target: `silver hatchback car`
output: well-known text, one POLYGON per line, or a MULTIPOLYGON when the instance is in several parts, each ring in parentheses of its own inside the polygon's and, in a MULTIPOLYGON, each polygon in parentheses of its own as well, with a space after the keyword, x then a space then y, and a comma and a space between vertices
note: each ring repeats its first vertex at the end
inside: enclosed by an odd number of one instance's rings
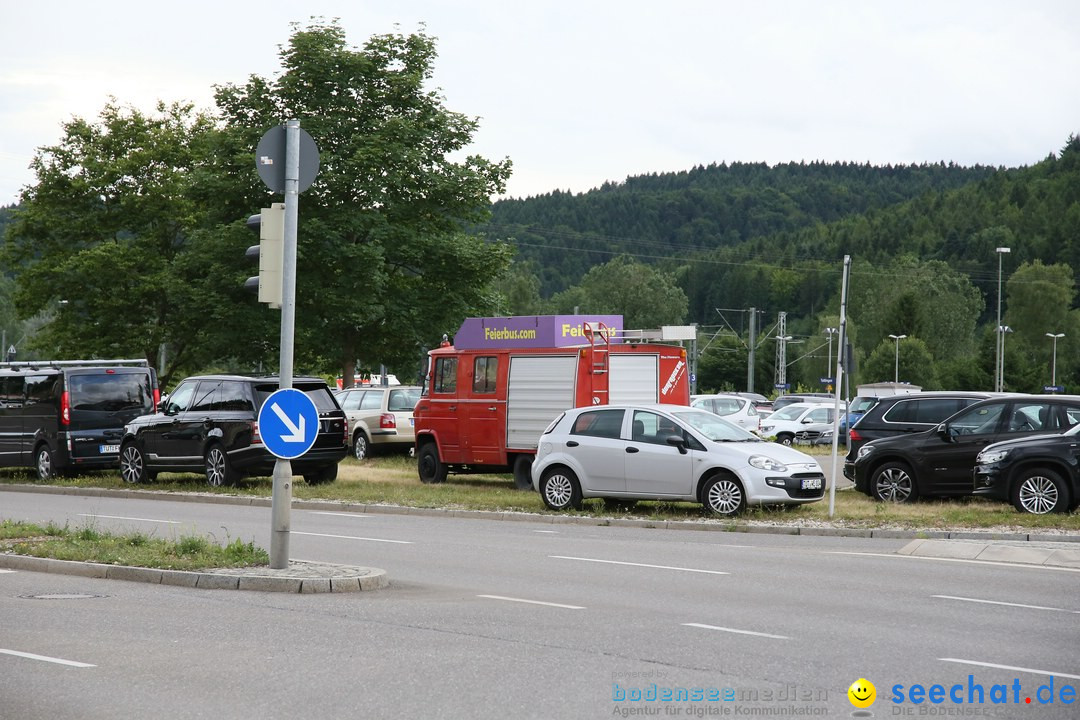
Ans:
POLYGON ((549 509, 578 509, 585 497, 668 500, 699 502, 711 513, 727 516, 736 515, 750 505, 799 504, 817 501, 824 497, 826 482, 822 469, 814 458, 795 449, 766 441, 707 411, 678 405, 631 405, 576 408, 563 413, 543 432, 532 468, 533 485, 549 509))

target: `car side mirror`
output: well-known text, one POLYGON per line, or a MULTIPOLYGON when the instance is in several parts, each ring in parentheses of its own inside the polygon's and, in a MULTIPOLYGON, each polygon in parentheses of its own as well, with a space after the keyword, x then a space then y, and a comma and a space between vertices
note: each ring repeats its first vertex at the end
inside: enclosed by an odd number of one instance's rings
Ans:
POLYGON ((687 452, 687 444, 683 436, 676 434, 673 434, 666 436, 665 441, 668 444, 677 447, 680 453, 685 455, 687 452))
POLYGON ((936 431, 939 436, 946 442, 954 442, 956 438, 959 434, 959 430, 954 428, 943 422, 937 426, 936 431))

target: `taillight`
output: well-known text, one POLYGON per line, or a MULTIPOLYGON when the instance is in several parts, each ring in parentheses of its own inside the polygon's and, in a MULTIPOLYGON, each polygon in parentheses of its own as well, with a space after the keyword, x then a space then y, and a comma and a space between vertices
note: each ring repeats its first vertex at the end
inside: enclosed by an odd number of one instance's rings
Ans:
POLYGON ((262 444, 261 437, 259 431, 258 422, 253 421, 251 424, 252 440, 252 444, 262 444))
POLYGON ((161 400, 161 394, 159 388, 154 388, 153 393, 153 400, 155 411, 159 408, 161 400))
POLYGON ((348 419, 343 417, 343 427, 344 443, 347 447, 350 442, 350 435, 348 419))
POLYGON ((62 394, 61 399, 61 423, 64 425, 70 425, 70 403, 69 392, 65 390, 62 394))
POLYGON ((853 427, 849 429, 849 439, 852 441, 861 442, 863 440, 857 430, 853 427))
POLYGON ((384 413, 380 415, 380 423, 379 425, 381 429, 396 429, 396 416, 391 413, 384 413))

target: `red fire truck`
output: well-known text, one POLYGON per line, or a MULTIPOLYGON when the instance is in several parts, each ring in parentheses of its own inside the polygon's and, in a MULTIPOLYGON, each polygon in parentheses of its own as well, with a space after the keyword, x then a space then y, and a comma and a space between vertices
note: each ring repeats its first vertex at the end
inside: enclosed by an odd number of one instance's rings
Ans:
POLYGON ((555 315, 467 319, 451 343, 430 352, 424 392, 414 412, 419 479, 426 483, 443 483, 449 473, 513 473, 516 487, 531 488, 530 468, 543 430, 565 409, 593 404, 658 403, 689 405, 687 353, 681 346, 646 342, 647 333, 623 330, 621 315, 555 315))

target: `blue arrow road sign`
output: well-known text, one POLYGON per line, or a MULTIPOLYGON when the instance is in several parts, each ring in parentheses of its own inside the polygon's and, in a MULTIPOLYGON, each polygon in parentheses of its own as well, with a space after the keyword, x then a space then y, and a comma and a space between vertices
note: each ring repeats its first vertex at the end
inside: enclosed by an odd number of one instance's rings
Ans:
POLYGON ((304 392, 291 388, 275 390, 264 402, 258 414, 259 433, 267 450, 276 457, 283 459, 294 459, 304 454, 313 446, 319 430, 319 414, 313 402, 304 392))

